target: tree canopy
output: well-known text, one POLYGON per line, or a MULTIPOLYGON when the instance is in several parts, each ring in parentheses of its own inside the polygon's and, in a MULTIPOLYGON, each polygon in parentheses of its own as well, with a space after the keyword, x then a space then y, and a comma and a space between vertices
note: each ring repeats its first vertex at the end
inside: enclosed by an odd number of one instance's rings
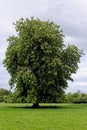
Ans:
POLYGON ((78 49, 75 45, 70 45, 66 46, 64 43, 63 38, 64 36, 61 29, 60 30, 60 26, 50 21, 42 21, 39 19, 33 19, 35 18, 27 19, 20 18, 15 24, 14 23, 17 34, 16 36, 10 36, 8 39, 9 44, 6 52, 6 56, 3 63, 6 68, 10 74, 11 78, 9 82, 9 83, 11 87, 15 87, 15 90, 17 94, 17 96, 28 99, 32 102, 37 102, 35 103, 44 102, 55 102, 61 96, 64 91, 68 86, 68 80, 69 80, 73 81, 72 76, 72 74, 77 72, 78 66, 79 61, 80 63, 80 58, 82 55, 82 51, 78 49))

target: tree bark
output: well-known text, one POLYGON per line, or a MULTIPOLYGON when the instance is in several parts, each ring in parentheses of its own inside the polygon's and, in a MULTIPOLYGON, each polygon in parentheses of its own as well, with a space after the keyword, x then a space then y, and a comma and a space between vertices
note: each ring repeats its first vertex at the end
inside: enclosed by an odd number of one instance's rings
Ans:
POLYGON ((34 102, 32 107, 35 108, 39 108, 39 103, 37 101, 35 104, 34 102))

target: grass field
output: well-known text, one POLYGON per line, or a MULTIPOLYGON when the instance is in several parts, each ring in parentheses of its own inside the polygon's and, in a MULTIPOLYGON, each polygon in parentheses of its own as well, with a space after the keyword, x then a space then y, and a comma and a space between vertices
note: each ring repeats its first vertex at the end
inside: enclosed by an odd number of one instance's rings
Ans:
POLYGON ((27 106, 32 104, 0 104, 0 130, 87 130, 87 104, 39 104, 43 106, 45 107, 34 109, 30 107, 27 106), (44 106, 55 105, 58 107, 46 107, 44 106))

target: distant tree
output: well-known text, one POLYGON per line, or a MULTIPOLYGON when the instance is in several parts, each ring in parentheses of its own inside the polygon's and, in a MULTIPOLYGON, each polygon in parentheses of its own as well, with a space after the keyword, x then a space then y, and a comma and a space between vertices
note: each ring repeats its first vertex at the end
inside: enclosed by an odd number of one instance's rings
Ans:
POLYGON ((8 90, 3 88, 0 88, 0 102, 7 102, 7 99, 8 97, 11 93, 12 92, 8 90))
POLYGON ((80 91, 72 95, 72 100, 73 98, 72 102, 75 103, 87 103, 87 94, 85 93, 81 93, 80 91), (78 96, 75 96, 76 95, 78 96))
POLYGON ((79 91, 78 91, 74 93, 69 93, 65 94, 65 97, 64 102, 75 103, 87 103, 87 93, 83 93, 79 91))
POLYGON ((59 25, 57 25, 53 22, 47 21, 42 21, 38 19, 30 18, 32 19, 25 19, 25 20, 21 18, 21 19, 14 24, 16 28, 17 34, 16 36, 10 36, 8 39, 9 44, 6 53, 6 57, 4 61, 4 65, 10 74, 11 76, 10 82, 9 82, 11 87, 15 87, 15 90, 19 98, 20 97, 27 98, 32 101, 34 106, 38 106, 40 101, 41 102, 54 102, 59 98, 60 98, 64 91, 68 86, 67 80, 68 81, 69 80, 73 81, 72 76, 71 78, 72 73, 76 73, 76 72, 78 68, 78 62, 80 62, 80 58, 82 55, 82 51, 81 51, 74 45, 68 45, 67 48, 64 44, 63 37, 64 37, 59 25))

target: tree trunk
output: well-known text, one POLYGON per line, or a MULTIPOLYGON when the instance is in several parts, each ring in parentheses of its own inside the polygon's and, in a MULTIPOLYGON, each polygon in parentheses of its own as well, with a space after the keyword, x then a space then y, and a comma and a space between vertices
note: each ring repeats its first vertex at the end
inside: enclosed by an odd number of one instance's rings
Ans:
POLYGON ((34 102, 32 107, 35 108, 39 108, 39 103, 37 101, 35 104, 34 102))

